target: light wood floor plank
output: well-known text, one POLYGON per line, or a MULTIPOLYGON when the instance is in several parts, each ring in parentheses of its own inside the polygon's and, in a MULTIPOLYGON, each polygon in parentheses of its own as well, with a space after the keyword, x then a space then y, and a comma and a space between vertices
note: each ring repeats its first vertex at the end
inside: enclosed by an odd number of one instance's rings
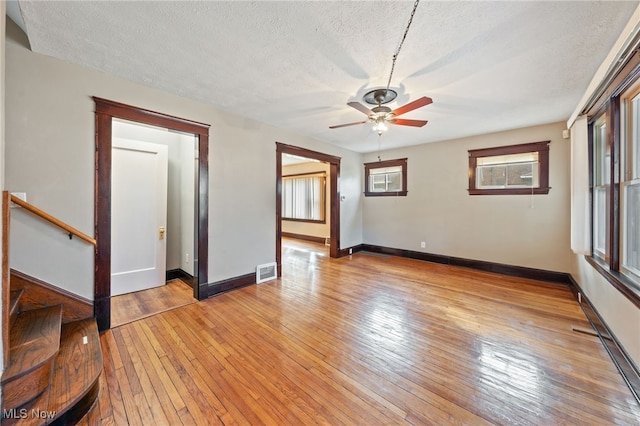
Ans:
POLYGON ((285 239, 283 247, 283 277, 135 321, 102 334, 104 361, 99 409, 81 423, 93 424, 98 417, 106 424, 223 424, 227 425, 280 424, 367 425, 388 424, 531 425, 550 424, 639 425, 640 408, 598 338, 572 331, 572 326, 591 327, 567 286, 406 259, 358 254, 340 259, 329 259, 324 245, 285 239))
POLYGON ((148 378, 155 392, 159 406, 163 411, 168 424, 179 424, 183 421, 175 414, 185 406, 185 405, 180 395, 162 367, 161 363, 154 349, 151 345, 147 337, 146 331, 140 322, 135 322, 132 327, 135 332, 135 340, 141 348, 139 351, 145 355, 140 357, 144 370, 149 373, 148 378))
POLYGON ((109 330, 101 334, 101 345, 103 352, 103 371, 100 379, 101 383, 105 383, 108 390, 108 394, 101 392, 99 398, 101 411, 105 411, 105 419, 109 419, 109 410, 108 406, 110 405, 114 421, 117 425, 127 424, 127 413, 122 398, 122 394, 116 373, 116 365, 121 365, 118 349, 111 330, 109 330))
MULTIPOLYGON (((149 318, 150 323, 154 325, 152 329, 156 335, 162 342, 163 347, 166 356, 161 357, 161 364, 178 391, 183 397, 186 407, 177 414, 181 417, 181 413, 188 412, 196 424, 221 424, 216 414, 209 404, 208 400, 197 387, 192 376, 189 359, 184 352, 184 345, 179 341, 176 342, 171 336, 175 334, 169 325, 169 329, 165 328, 165 324, 159 316, 149 318)), ((216 398, 214 394, 210 397, 216 398)))
POLYGON ((179 279, 174 279, 159 287, 116 296, 111 299, 111 326, 115 327, 132 322, 137 320, 196 302, 193 296, 193 289, 186 283, 179 279))

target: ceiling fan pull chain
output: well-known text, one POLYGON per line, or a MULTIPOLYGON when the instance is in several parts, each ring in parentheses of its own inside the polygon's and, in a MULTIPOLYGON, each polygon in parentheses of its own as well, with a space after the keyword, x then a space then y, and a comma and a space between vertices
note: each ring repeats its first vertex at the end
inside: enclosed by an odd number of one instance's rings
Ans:
POLYGON ((400 43, 395 54, 393 56, 392 61, 392 65, 387 85, 385 91, 389 90, 390 85, 395 66, 396 61, 401 49, 404 42, 406 38, 414 16, 418 5, 420 0, 416 0, 415 2, 406 28, 400 43))

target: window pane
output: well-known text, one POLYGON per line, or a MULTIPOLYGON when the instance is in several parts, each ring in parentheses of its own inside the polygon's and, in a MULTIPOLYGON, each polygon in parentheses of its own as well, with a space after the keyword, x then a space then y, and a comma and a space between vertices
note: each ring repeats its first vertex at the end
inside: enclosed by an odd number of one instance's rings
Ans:
POLYGON ((482 157, 477 159, 476 180, 476 188, 485 189, 524 188, 536 187, 539 186, 539 173, 538 152, 527 152, 524 153, 482 157))
POLYGON ((503 165, 495 165, 491 166, 484 166, 478 167, 477 174, 477 182, 476 186, 479 188, 494 188, 498 187, 500 188, 505 187, 506 183, 506 167, 503 165))
POLYGON ((598 120, 593 127, 593 187, 593 246, 595 255, 604 259, 608 254, 606 249, 607 233, 608 226, 607 219, 607 185, 609 181, 609 165, 606 142, 606 136, 607 130, 606 121, 602 120, 598 120))
POLYGON ((477 179, 476 187, 485 189, 494 188, 500 188, 517 187, 515 188, 538 186, 539 167, 537 163, 515 163, 511 164, 484 166, 479 166, 476 173, 477 179))
POLYGON ((628 122, 627 129, 631 130, 623 139, 623 147, 621 151, 621 162, 623 166, 624 173, 621 184, 622 218, 620 230, 622 246, 621 245, 622 272, 640 278, 640 157, 639 153, 640 125, 640 94, 636 94, 628 103, 629 111, 624 117, 628 122))
POLYGON ((395 173, 391 173, 387 174, 388 181, 387 184, 387 191, 402 191, 402 173, 400 172, 393 172, 395 173))
POLYGON ((402 170, 400 166, 395 167, 388 167, 376 169, 372 169, 370 172, 370 182, 369 186, 371 192, 391 192, 402 191, 402 170))
POLYGON ((609 181, 609 164, 606 146, 606 122, 597 123, 594 127, 595 131, 594 138, 594 184, 597 186, 605 184, 609 181))
POLYGON ((626 157, 626 162, 625 162, 627 174, 627 180, 640 179, 640 152, 638 140, 640 139, 640 95, 638 95, 631 101, 631 111, 628 118, 631 120, 631 128, 632 126, 631 139, 627 138, 627 148, 624 153, 626 157))
POLYGON ((604 257, 605 252, 606 236, 606 191, 605 187, 594 188, 594 228, 595 226, 594 235, 594 251, 604 257))
POLYGON ((640 276, 640 187, 640 183, 630 185, 626 186, 624 195, 625 203, 625 221, 624 226, 625 230, 624 241, 624 245, 623 266, 640 276))
POLYGON ((518 164, 510 164, 507 168, 507 186, 526 187, 537 186, 537 175, 538 177, 537 169, 538 171, 537 164, 531 163, 522 163, 518 164))
POLYGON ((386 191, 386 175, 384 174, 379 174, 375 175, 371 175, 370 177, 371 181, 371 191, 376 192, 382 192, 386 191))

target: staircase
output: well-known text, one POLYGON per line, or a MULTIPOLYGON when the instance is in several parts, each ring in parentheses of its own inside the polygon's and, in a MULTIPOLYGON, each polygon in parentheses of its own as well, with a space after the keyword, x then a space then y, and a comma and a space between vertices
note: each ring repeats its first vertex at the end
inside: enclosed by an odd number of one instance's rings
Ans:
MULTIPOLYGON (((4 370, 0 379, 2 398, 0 424, 5 425, 75 425, 94 405, 98 397, 102 367, 102 354, 97 326, 91 310, 87 311, 72 295, 41 281, 9 269, 9 226, 10 220, 9 201, 16 201, 5 191, 2 196, 2 337, 4 356, 4 370)), ((24 207, 43 218, 46 214, 25 202, 24 207)), ((60 222, 55 224, 70 232, 78 231, 60 222)), ((44 217, 49 221, 58 221, 44 217)), ((83 302, 90 307, 89 302, 83 302)))
POLYGON ((97 326, 94 318, 78 320, 63 324, 62 305, 55 305, 23 311, 20 310, 20 300, 24 290, 10 291, 10 335, 9 362, 0 382, 3 388, 2 424, 38 425, 55 424, 74 424, 86 414, 96 401, 99 389, 99 378, 102 368, 102 357, 97 326))

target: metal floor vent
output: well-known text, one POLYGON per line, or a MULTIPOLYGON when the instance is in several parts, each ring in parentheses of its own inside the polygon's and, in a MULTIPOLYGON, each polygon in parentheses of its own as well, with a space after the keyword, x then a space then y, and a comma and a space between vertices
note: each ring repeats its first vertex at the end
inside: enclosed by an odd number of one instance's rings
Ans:
POLYGON ((277 264, 274 262, 270 263, 264 264, 256 266, 256 283, 260 283, 271 280, 277 278, 277 264))

